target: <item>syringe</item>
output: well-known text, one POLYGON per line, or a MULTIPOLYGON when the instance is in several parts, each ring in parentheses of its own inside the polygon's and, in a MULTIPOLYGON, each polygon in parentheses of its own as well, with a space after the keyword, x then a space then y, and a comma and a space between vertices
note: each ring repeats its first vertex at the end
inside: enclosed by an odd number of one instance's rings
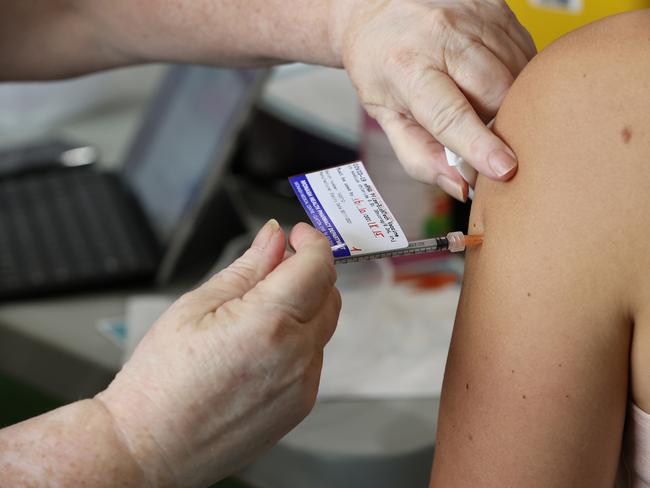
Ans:
POLYGON ((447 236, 409 242, 408 247, 400 249, 385 251, 354 256, 340 257, 334 259, 335 264, 343 264, 391 257, 421 254, 435 252, 448 251, 453 253, 465 251, 466 247, 479 246, 483 241, 483 235, 465 235, 461 232, 451 232, 447 236))

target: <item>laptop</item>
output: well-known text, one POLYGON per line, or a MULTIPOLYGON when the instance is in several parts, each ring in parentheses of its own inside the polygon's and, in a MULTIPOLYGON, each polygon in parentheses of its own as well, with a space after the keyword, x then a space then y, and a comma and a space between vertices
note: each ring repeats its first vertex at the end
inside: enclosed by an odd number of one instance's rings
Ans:
POLYGON ((195 231, 199 218, 218 188, 240 132, 251 111, 269 71, 265 70, 237 70, 181 65, 171 67, 147 112, 120 171, 116 173, 103 172, 92 166, 47 168, 41 171, 0 178, 0 300, 67 292, 156 280, 161 284, 168 280, 195 231))

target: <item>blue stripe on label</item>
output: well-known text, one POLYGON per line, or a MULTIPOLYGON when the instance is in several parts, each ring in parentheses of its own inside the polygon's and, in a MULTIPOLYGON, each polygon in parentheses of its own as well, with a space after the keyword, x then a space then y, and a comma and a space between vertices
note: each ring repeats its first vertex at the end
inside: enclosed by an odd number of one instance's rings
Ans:
POLYGON ((342 237, 323 208, 319 200, 305 175, 300 175, 289 178, 291 185, 301 204, 307 213, 315 228, 322 232, 329 240, 335 257, 344 257, 352 255, 342 237))

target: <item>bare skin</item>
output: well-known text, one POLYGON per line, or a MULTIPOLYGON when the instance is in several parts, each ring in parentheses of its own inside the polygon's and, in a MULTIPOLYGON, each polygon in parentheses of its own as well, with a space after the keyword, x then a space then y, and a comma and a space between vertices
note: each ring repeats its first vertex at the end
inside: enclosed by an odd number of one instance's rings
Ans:
POLYGON ((647 251, 647 230, 650 202, 648 161, 650 157, 650 10, 607 19, 565 37, 538 56, 517 80, 499 113, 495 130, 519 154, 520 168, 517 177, 505 186, 480 177, 470 223, 470 232, 486 234, 482 248, 468 252, 466 274, 444 382, 436 452, 430 487, 440 488, 511 487, 544 488, 597 487, 612 488, 617 470, 628 400, 650 413, 650 257, 647 251))
POLYGON ((143 471, 125 445, 117 430, 110 412, 98 400, 84 400, 0 431, 0 472, 3 486, 20 487, 63 486, 79 486, 82 480, 86 486, 98 487, 105 486, 147 486, 143 471))
POLYGON ((329 242, 317 231, 304 223, 296 226, 289 239, 296 254, 285 254, 285 237, 277 223, 269 222, 260 232, 251 249, 229 267, 192 292, 181 297, 153 326, 127 363, 108 388, 93 399, 77 402, 0 431, 0 469, 2 486, 103 487, 137 487, 206 486, 234 472, 277 441, 309 413, 316 399, 324 346, 334 331, 341 305, 339 292, 334 288, 335 274, 329 242))

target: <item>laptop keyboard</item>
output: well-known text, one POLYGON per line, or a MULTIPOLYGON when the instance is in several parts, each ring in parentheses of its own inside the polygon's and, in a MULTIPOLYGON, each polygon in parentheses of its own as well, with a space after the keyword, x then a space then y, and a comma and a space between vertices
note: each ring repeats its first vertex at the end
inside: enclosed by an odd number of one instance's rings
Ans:
POLYGON ((100 285, 153 274, 158 258, 150 233, 146 231, 138 210, 119 185, 116 179, 88 168, 61 170, 18 178, 0 179, 0 297, 29 295, 40 292, 74 289, 90 285, 100 285))

